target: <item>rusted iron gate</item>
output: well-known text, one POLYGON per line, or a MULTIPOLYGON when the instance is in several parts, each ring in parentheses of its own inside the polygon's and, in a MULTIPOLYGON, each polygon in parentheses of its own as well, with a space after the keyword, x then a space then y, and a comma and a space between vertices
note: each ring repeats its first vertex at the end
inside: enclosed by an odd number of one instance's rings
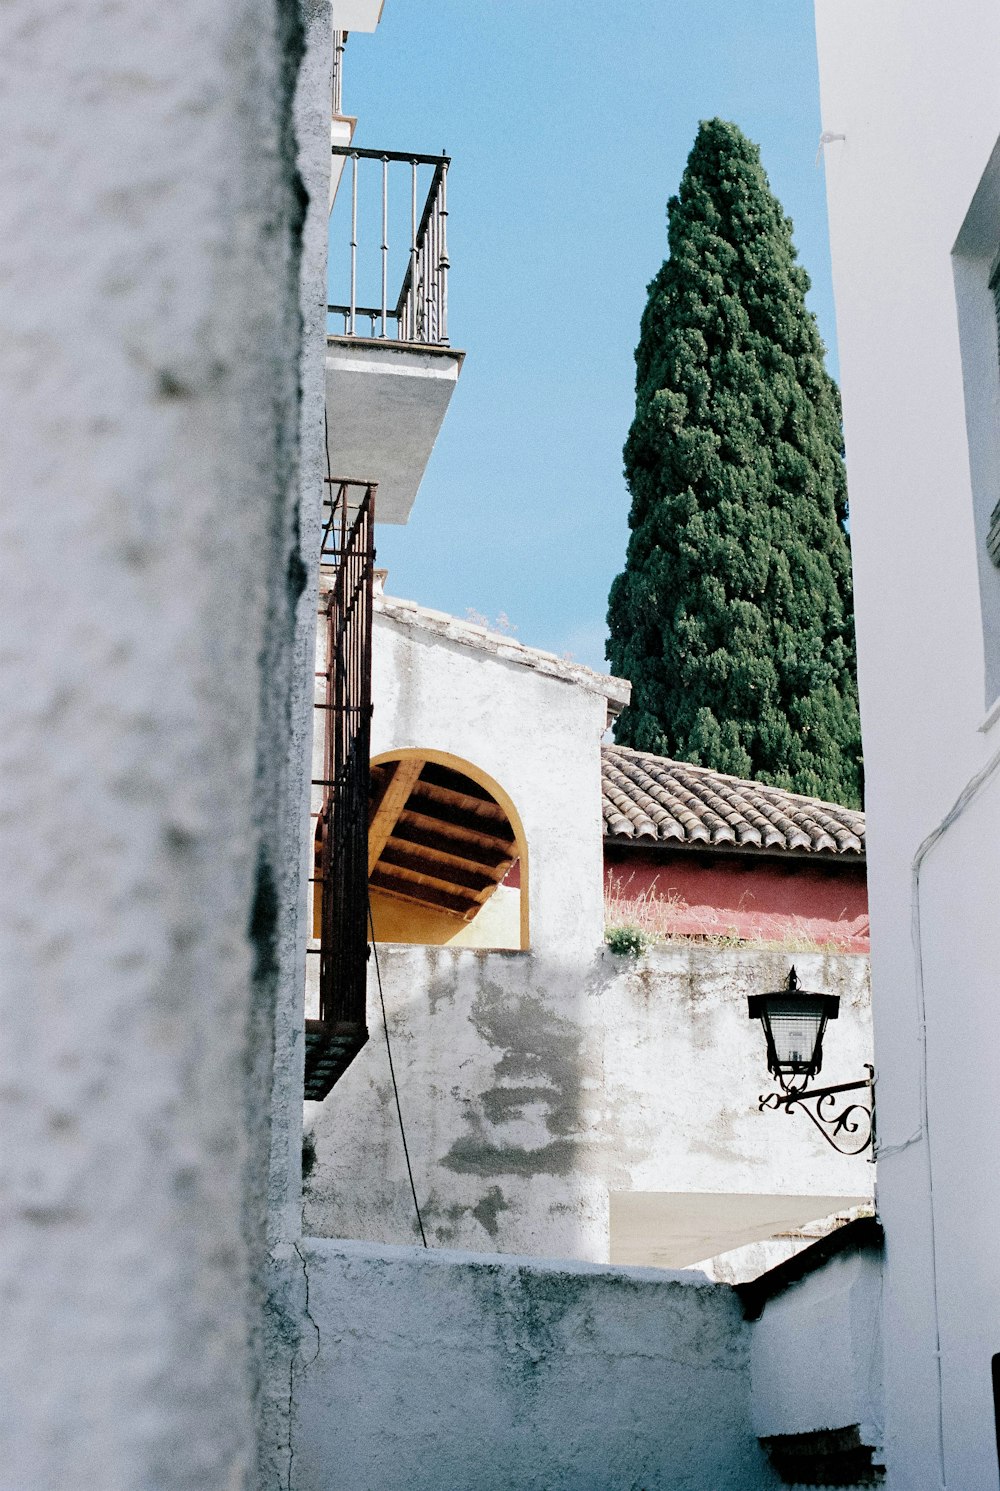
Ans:
POLYGON ((323 805, 320 813, 318 878, 321 884, 320 987, 319 1018, 306 1020, 305 1097, 322 1100, 368 1039, 366 1004, 368 941, 368 824, 370 767, 371 663, 375 484, 327 479, 321 560, 336 569, 324 608, 326 647, 324 699, 316 706, 324 715, 323 805))

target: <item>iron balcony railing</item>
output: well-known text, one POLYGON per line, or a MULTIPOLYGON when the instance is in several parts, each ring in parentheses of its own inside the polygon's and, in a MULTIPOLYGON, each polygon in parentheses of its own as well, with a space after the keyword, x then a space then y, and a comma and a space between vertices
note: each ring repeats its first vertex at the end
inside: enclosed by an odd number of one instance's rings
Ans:
POLYGON ((332 113, 335 118, 343 118, 342 97, 343 67, 343 56, 347 32, 334 30, 333 35, 332 109, 332 113))
POLYGON ((374 484, 327 480, 321 558, 335 570, 325 605, 325 687, 317 709, 322 711, 324 749, 317 877, 321 885, 319 1019, 306 1019, 305 1097, 320 1101, 368 1040, 366 1017, 368 938, 368 822, 370 772, 371 658, 374 554, 374 484))
MULTIPOLYGON (((347 299, 327 306, 330 315, 342 318, 342 327, 334 326, 335 334, 426 345, 448 345, 447 173, 451 157, 408 154, 334 146, 333 153, 350 161, 348 197, 341 193, 344 217, 349 212, 349 268, 343 281, 347 299), (394 303, 388 297, 392 261, 401 263, 403 251, 407 261, 402 286, 394 303), (391 168, 401 165, 409 168, 402 195, 390 197, 390 177, 400 175, 391 168), (359 251, 363 234, 374 243, 377 234, 378 254, 359 251), (418 214, 421 185, 430 176, 422 209, 418 214)), ((343 257, 334 250, 330 255, 334 276, 343 272, 343 257)), ((337 232, 336 205, 333 232, 337 232)))

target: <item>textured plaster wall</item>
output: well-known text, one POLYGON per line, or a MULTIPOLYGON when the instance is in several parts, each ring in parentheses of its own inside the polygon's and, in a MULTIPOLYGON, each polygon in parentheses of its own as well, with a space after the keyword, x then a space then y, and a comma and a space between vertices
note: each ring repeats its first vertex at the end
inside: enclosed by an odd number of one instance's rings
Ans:
POLYGON ((292 87, 301 43, 297 15, 287 0, 174 0, 173 4, 14 0, 0 10, 0 395, 5 415, 0 457, 0 697, 5 726, 0 744, 0 1128, 4 1136, 0 1176, 0 1485, 14 1491, 238 1488, 251 1484, 268 1149, 288 689, 296 599, 298 252, 302 207, 291 128, 292 87))
POLYGON ((310 1238, 302 1247, 309 1281, 311 1340, 297 1391, 293 1485, 299 1491, 494 1491, 606 1490, 616 1487, 661 1491, 754 1491, 776 1484, 749 1422, 748 1330, 731 1290, 657 1273, 577 1267, 570 1271, 527 1260, 335 1244, 310 1238))
POLYGON ((1000 1069, 996 1034, 996 886, 1000 872, 1000 794, 996 776, 923 859, 916 909, 913 859, 967 786, 1000 751, 1000 727, 983 716, 996 690, 999 573, 982 556, 976 522, 995 505, 1000 474, 996 437, 1000 379, 989 274, 1000 240, 1000 196, 995 177, 979 188, 1000 136, 1000 8, 991 0, 946 7, 929 0, 819 0, 816 7, 824 129, 847 137, 825 147, 850 496, 869 836, 873 992, 880 1127, 879 1204, 887 1241, 884 1303, 887 1467, 891 1491, 941 1484, 964 1491, 995 1491, 998 1473, 989 1361, 1000 1348, 1000 1277, 995 1266, 1000 1204, 991 1142, 1000 1069), (985 241, 969 246, 962 226, 977 230, 990 223, 985 241), (914 909, 919 910, 920 961, 914 951, 914 909))
POLYGON ((276 993, 268 1211, 269 1253, 265 1326, 261 1341, 264 1383, 260 1412, 258 1474, 261 1491, 288 1485, 290 1395, 303 1324, 304 1284, 295 1244, 301 1233, 302 1085, 304 1059, 302 977, 311 918, 307 891, 311 865, 309 806, 311 796, 315 633, 321 502, 326 468, 324 445, 324 361, 326 341, 326 264, 330 165, 329 118, 332 71, 332 30, 329 0, 300 0, 303 53, 295 90, 294 109, 297 166, 309 200, 303 225, 299 292, 302 338, 299 366, 299 483, 297 544, 301 585, 294 621, 292 676, 288 701, 285 755, 287 811, 283 819, 279 866, 279 901, 281 910, 276 951, 276 993))
MULTIPOLYGON (((556 956, 444 948, 382 947, 379 955, 402 1104, 425 1226, 437 1245, 608 1261, 610 1191, 754 1193, 858 1197, 871 1194, 871 1165, 832 1152, 806 1118, 757 1112, 757 1095, 769 1086, 761 1030, 746 1017, 746 995, 784 983, 789 955, 685 946, 656 948, 637 962, 571 943, 556 956)), ((400 1244, 413 1240, 416 1230, 388 1069, 374 980, 368 1009, 374 1037, 322 1105, 306 1105, 319 1157, 306 1191, 306 1231, 400 1244)), ((805 954, 794 957, 803 984, 841 995, 841 1018, 829 1027, 823 1076, 833 1082, 855 1079, 870 1054, 867 960, 860 956, 805 954)))
POLYGON ((838 1255, 770 1300, 751 1332, 752 1423, 759 1437, 797 1434, 859 1425, 861 1442, 879 1450, 883 1442, 881 1334, 882 1256, 878 1251, 865 1251, 838 1255))

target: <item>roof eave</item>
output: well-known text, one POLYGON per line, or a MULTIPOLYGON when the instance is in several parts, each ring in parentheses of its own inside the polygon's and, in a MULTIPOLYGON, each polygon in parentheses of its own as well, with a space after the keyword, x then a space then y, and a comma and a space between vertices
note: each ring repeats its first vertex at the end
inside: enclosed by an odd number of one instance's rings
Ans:
POLYGON ((839 851, 768 846, 713 844, 654 839, 647 835, 632 837, 605 833, 603 839, 605 846, 635 850, 641 849, 663 854, 680 853, 761 859, 794 860, 830 865, 860 867, 866 867, 866 853, 851 850, 839 851))

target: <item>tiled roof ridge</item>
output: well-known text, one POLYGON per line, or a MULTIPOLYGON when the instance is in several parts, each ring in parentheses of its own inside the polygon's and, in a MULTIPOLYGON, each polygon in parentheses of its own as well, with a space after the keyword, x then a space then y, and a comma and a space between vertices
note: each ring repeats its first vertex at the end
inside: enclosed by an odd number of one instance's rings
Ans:
POLYGON ((634 757, 648 759, 707 776, 742 787, 752 787, 757 790, 778 793, 784 798, 814 807, 833 808, 839 813, 848 814, 864 822, 864 811, 838 804, 749 778, 740 778, 706 766, 661 756, 621 745, 616 742, 606 742, 601 749, 625 753, 634 757))
POLYGON ((705 767, 614 744, 602 746, 602 790, 606 837, 621 842, 654 842, 762 852, 796 852, 862 859, 865 851, 865 820, 862 812, 765 783, 740 778, 705 767))

